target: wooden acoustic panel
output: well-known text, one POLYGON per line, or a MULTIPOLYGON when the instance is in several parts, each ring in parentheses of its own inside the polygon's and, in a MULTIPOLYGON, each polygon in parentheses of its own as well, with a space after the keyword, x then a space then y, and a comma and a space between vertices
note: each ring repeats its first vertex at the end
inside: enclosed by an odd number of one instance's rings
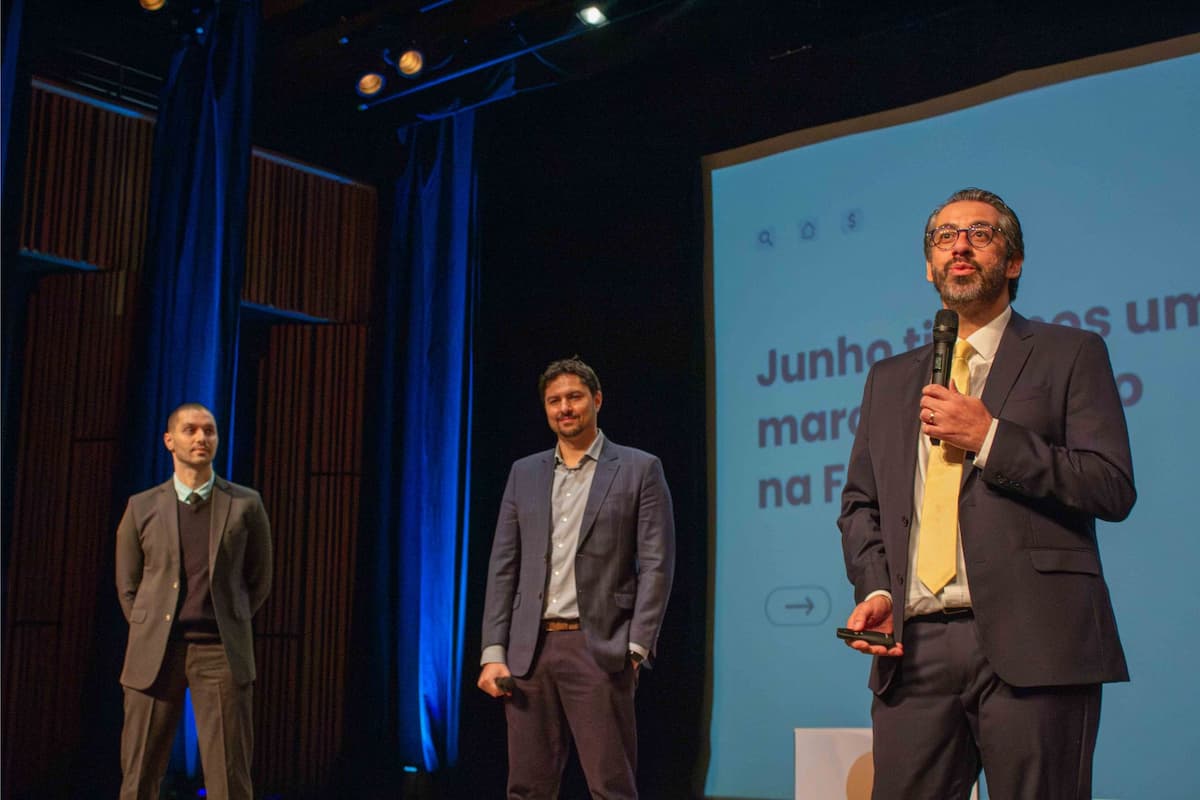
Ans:
MULTIPOLYGON (((112 573, 112 490, 127 364, 131 335, 126 284, 116 273, 73 274, 45 277, 31 296, 25 346, 25 370, 12 528, 4 610, 4 664, 3 795, 22 796, 54 777, 54 769, 80 746, 85 681, 101 603, 117 605, 112 573)), ((114 673, 110 690, 120 692, 114 673)))
POLYGON ((345 704, 346 676, 361 492, 362 405, 365 386, 366 330, 364 326, 279 325, 272 328, 267 354, 260 365, 255 478, 271 519, 275 552, 273 593, 256 619, 256 653, 260 673, 256 688, 256 780, 264 791, 289 797, 312 795, 325 785, 341 748, 345 704))

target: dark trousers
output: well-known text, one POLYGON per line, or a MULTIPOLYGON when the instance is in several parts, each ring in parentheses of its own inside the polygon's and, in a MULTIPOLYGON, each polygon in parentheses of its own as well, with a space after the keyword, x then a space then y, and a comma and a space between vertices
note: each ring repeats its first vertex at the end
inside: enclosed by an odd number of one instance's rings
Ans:
POLYGON ((884 695, 876 697, 872 707, 875 773, 873 800, 911 800, 915 798, 966 799, 983 766, 990 795, 995 800, 1091 800, 1092 762, 1099 722, 1101 691, 1100 685, 1024 688, 1009 686, 996 675, 979 647, 975 620, 968 615, 935 622, 913 621, 904 629, 904 654, 895 680, 884 695))
POLYGON ((508 797, 512 800, 554 800, 558 791, 572 736, 591 795, 598 800, 633 800, 637 797, 636 774, 635 673, 630 664, 620 673, 607 673, 598 666, 588 650, 582 631, 545 632, 529 677, 515 679, 516 691, 505 703, 507 721, 509 762, 508 797))
POLYGON ((161 782, 167 768, 173 740, 183 713, 186 689, 190 689, 195 716, 206 794, 212 800, 250 800, 253 796, 250 773, 253 744, 253 683, 238 687, 233 680, 223 645, 171 641, 154 685, 141 691, 124 686, 125 718, 121 741, 121 763, 123 775, 120 800, 157 800, 161 782))

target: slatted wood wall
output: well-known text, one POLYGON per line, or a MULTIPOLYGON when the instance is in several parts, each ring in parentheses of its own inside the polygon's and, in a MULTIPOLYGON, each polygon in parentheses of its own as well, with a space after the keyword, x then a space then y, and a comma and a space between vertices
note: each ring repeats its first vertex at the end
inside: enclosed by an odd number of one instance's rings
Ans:
POLYGON ((375 250, 377 206, 374 190, 303 169, 260 150, 252 161, 247 242, 247 267, 242 295, 247 301, 340 321, 365 321, 369 310, 369 290, 375 250))
POLYGON ((3 772, 6 797, 18 789, 45 783, 44 769, 68 760, 79 742, 86 670, 93 642, 97 597, 105 588, 115 603, 112 574, 101 574, 101 565, 110 564, 113 535, 108 519, 127 366, 125 357, 131 341, 127 285, 119 274, 61 274, 43 279, 31 299, 27 327, 21 424, 7 595, 5 599, 3 772))
POLYGON ((270 507, 276 555, 274 592, 257 619, 259 661, 268 669, 256 686, 256 718, 273 722, 259 727, 255 770, 265 784, 289 797, 301 796, 325 784, 341 744, 344 715, 344 697, 362 465, 362 390, 365 374, 367 331, 364 326, 288 326, 273 327, 268 351, 259 369, 260 395, 278 398, 269 408, 259 407, 255 479, 265 497, 278 498, 270 507))
MULTIPOLYGON (((83 672, 98 645, 95 621, 116 598, 110 568, 116 520, 95 511, 110 508, 121 409, 128 390, 132 308, 143 258, 154 120, 35 80, 20 242, 25 254, 95 270, 43 277, 31 297, 25 351, 17 479, 4 604, 3 795, 24 796, 53 780, 53 773, 82 742, 83 672)), ((340 746, 361 473, 362 407, 371 276, 375 262, 376 202, 375 189, 256 151, 250 187, 245 301, 332 320, 336 325, 278 325, 259 373, 254 481, 264 496, 276 544, 276 589, 259 618, 255 777, 260 793, 300 797, 318 791, 340 746)), ((116 673, 110 690, 119 697, 116 673)))
POLYGON ((143 258, 154 129, 153 118, 139 112, 123 112, 85 102, 46 83, 36 82, 31 98, 30 127, 20 245, 27 252, 88 264, 97 269, 139 272, 143 258))

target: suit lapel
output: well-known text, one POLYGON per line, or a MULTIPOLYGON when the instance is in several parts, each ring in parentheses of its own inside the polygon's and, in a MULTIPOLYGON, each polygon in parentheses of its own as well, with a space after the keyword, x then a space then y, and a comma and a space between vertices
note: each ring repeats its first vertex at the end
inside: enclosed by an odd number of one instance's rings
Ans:
POLYGON ((578 547, 582 547, 583 543, 590 534, 599 510, 611 486, 620 466, 620 459, 611 445, 606 439, 594 472, 588 498, 581 522, 578 547))
MULTIPOLYGON (((1014 311, 1003 334, 991 367, 981 398, 985 406, 993 417, 997 416, 1023 370, 1033 348, 1033 338, 1032 331, 1026 320, 1014 311)), ((964 489, 968 481, 974 477, 978 470, 971 468, 964 468, 960 486, 964 489)), ((964 491, 960 496, 966 496, 964 491)))
POLYGON ((214 488, 211 496, 212 502, 212 513, 209 536, 209 561, 210 579, 215 570, 216 558, 219 551, 220 543, 227 526, 231 510, 232 498, 228 490, 228 484, 218 477, 214 482, 214 488))
POLYGON ((180 563, 181 556, 180 545, 178 496, 175 490, 173 478, 161 484, 155 500, 156 509, 165 526, 168 548, 174 563, 180 563))
POLYGON ((555 464, 554 449, 543 453, 537 467, 537 473, 534 485, 544 487, 544 491, 538 492, 533 498, 532 518, 537 521, 539 526, 544 525, 546 529, 534 531, 531 541, 544 541, 549 552, 552 524, 552 500, 555 464))
POLYGON ((1033 348, 1033 333, 1027 321, 1014 311, 1003 334, 982 396, 983 402, 993 416, 997 415, 1012 390, 1026 363, 1033 348))

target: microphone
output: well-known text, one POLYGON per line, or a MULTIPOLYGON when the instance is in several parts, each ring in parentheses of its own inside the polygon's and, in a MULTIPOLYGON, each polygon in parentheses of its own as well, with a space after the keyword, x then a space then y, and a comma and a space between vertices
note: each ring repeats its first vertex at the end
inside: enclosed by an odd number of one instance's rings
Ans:
MULTIPOLYGON (((935 314, 932 335, 934 345, 933 362, 930 383, 948 387, 950 380, 954 346, 957 338, 959 319, 956 310, 942 309, 935 314)), ((939 440, 931 438, 931 444, 935 446, 940 444, 939 440)))

